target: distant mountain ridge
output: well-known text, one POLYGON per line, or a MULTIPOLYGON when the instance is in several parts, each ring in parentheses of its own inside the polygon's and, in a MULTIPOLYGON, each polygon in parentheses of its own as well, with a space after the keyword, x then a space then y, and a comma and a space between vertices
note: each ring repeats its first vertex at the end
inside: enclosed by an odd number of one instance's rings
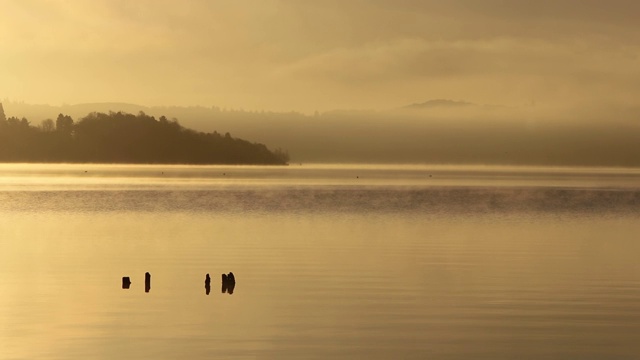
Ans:
POLYGON ((416 103, 408 105, 403 107, 405 109, 422 109, 445 108, 455 108, 466 107, 479 106, 476 104, 464 101, 458 101, 446 99, 434 99, 421 103, 416 103))
MULTIPOLYGON (((180 113, 185 112, 197 112, 222 111, 256 113, 251 111, 235 110, 223 110, 218 107, 196 106, 147 106, 129 103, 117 102, 98 102, 94 103, 66 104, 58 106, 43 104, 30 104, 19 102, 11 102, 5 100, 5 111, 13 116, 25 116, 33 121, 39 121, 49 118, 54 118, 60 113, 72 116, 74 118, 79 118, 91 112, 123 112, 136 114, 142 111, 149 114, 155 114, 158 112, 165 112, 168 110, 174 110, 180 113)), ((462 100, 455 100, 439 98, 425 101, 425 102, 406 105, 396 109, 420 110, 425 109, 448 109, 482 107, 496 107, 489 105, 482 105, 462 100)), ((323 112, 326 114, 333 113, 366 113, 374 111, 372 110, 332 110, 323 112)), ((268 113, 277 114, 292 114, 292 112, 272 112, 268 111, 268 113)))
MULTIPOLYGON (((349 110, 320 112, 310 115, 297 112, 251 111, 228 109, 215 106, 141 106, 124 103, 105 103, 56 106, 27 104, 8 101, 3 103, 6 116, 26 117, 33 126, 39 126, 44 119, 56 119, 59 113, 72 116, 76 121, 94 111, 105 113, 123 111, 140 115, 140 111, 157 119, 164 114, 170 122, 173 118, 179 119, 180 125, 205 133, 229 134, 290 151, 294 163, 327 162, 478 164, 569 166, 609 166, 640 167, 640 151, 638 147, 638 120, 640 116, 640 107, 627 107, 597 108, 593 111, 573 106, 562 111, 531 106, 523 107, 474 103, 461 100, 434 99, 420 103, 383 110, 349 110)), ((0 150, 7 144, 0 141, 0 150)))
POLYGON ((109 113, 110 112, 123 112, 136 114, 142 111, 149 113, 151 108, 144 106, 135 104, 115 102, 93 103, 72 104, 74 105, 64 104, 59 106, 55 106, 46 104, 30 104, 19 102, 13 102, 4 100, 4 108, 7 116, 26 117, 32 122, 37 123, 47 118, 54 119, 61 113, 70 116, 76 120, 90 113, 95 112, 109 113))

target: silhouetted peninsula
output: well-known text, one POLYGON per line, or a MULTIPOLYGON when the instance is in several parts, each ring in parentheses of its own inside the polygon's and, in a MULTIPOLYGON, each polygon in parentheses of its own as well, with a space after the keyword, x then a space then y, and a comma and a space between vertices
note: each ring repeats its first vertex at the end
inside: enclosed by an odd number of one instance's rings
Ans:
POLYGON ((98 163, 154 163, 177 164, 255 164, 286 165, 289 159, 288 152, 278 149, 272 151, 262 144, 231 137, 229 133, 222 135, 216 132, 205 133, 185 128, 175 119, 169 121, 164 115, 157 119, 142 112, 136 115, 121 112, 91 113, 76 122, 69 116, 60 114, 55 122, 49 118, 36 128, 25 118, 19 119, 15 117, 6 118, 0 106, 0 162, 75 162, 98 163))

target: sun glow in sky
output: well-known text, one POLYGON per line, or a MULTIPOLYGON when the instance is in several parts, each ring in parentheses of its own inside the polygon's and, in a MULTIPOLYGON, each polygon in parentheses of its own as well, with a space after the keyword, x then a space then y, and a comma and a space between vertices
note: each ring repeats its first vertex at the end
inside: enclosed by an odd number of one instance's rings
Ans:
POLYGON ((89 0, 3 0, 0 5, 0 99, 50 104, 117 101, 149 105, 214 105, 231 108, 310 111, 340 108, 391 108, 435 98, 460 99, 476 103, 515 106, 526 104, 632 104, 640 95, 640 2, 632 0, 543 0, 539 1, 467 0, 388 0, 326 0, 320 1, 252 0, 233 1, 211 0, 89 0))

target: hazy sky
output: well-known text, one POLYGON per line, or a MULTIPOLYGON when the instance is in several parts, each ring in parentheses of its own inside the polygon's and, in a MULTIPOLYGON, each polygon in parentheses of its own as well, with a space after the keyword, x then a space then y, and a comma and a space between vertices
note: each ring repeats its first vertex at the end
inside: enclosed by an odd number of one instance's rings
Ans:
POLYGON ((640 98, 640 0, 627 0, 319 0, 0 0, 0 98, 50 104, 117 101, 149 105, 214 105, 230 108, 313 111, 340 108, 391 108, 436 98, 515 106, 526 104, 572 104, 601 103, 635 104, 640 98))

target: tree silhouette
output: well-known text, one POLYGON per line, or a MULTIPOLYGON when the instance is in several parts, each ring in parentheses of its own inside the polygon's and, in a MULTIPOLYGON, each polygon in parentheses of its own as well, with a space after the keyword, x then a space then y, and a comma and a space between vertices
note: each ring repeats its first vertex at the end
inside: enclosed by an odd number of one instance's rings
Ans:
POLYGON ((73 128, 74 124, 73 120, 70 116, 61 114, 59 114, 56 121, 56 131, 63 136, 65 136, 70 137, 73 131, 73 128))
POLYGON ((0 103, 0 126, 7 122, 6 116, 3 107, 2 103, 0 103))
POLYGON ((41 131, 46 132, 51 132, 55 131, 55 124, 53 120, 51 119, 47 119, 43 120, 40 126, 41 131))

